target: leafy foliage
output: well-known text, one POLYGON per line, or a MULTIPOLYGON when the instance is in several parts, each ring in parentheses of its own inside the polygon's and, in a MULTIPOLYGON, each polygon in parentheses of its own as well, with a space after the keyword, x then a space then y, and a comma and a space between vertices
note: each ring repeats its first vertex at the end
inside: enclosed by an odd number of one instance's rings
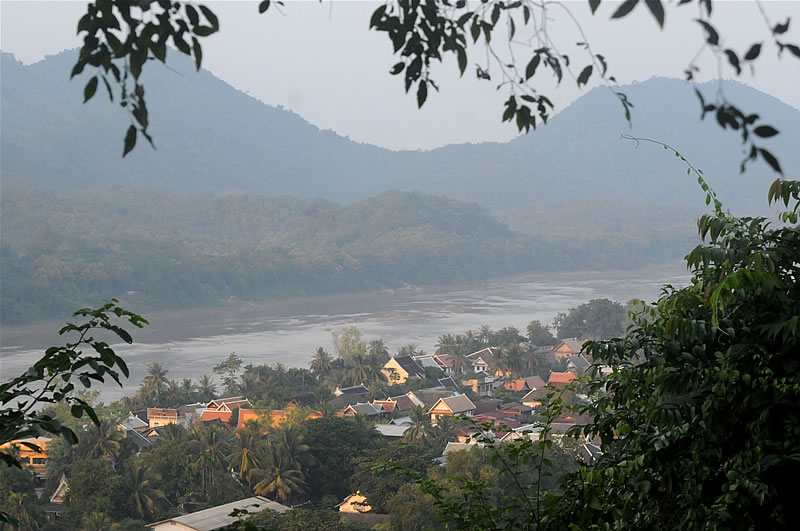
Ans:
MULTIPOLYGON (((101 423, 91 405, 75 394, 75 380, 86 388, 90 388, 93 381, 104 382, 107 376, 120 384, 120 373, 126 377, 130 374, 123 359, 116 355, 107 342, 95 338, 92 334, 105 331, 127 343, 133 342, 130 334, 116 323, 115 319, 123 319, 139 329, 148 322, 143 318, 118 306, 115 299, 97 309, 85 308, 75 312, 73 316, 82 318, 83 322, 69 323, 60 330, 60 336, 69 333, 78 335, 74 342, 68 342, 62 347, 51 347, 46 350, 45 355, 24 374, 0 386, 0 437, 0 443, 47 433, 63 436, 72 443, 78 442, 74 431, 50 415, 36 410, 43 405, 64 402, 70 405, 71 414, 77 419, 86 414, 96 426, 100 427, 101 423), (93 352, 83 352, 86 347, 91 348, 93 352)), ((3 452, 0 456, 8 466, 19 466, 18 462, 10 455, 3 452)))

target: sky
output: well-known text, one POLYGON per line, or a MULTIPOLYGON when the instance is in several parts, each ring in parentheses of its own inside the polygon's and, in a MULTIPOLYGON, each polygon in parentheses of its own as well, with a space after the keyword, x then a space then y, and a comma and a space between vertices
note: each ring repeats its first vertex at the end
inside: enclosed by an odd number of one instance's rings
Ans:
MULTIPOLYGON (((476 81, 473 68, 483 53, 476 48, 464 78, 459 79, 456 63, 449 58, 435 67, 433 76, 442 91, 429 93, 428 103, 419 111, 413 94, 404 94, 402 78, 389 75, 388 70, 396 61, 388 37, 368 29, 370 14, 380 3, 372 1, 289 1, 280 13, 273 10, 258 16, 258 2, 206 2, 219 15, 221 32, 204 40, 204 67, 233 86, 266 103, 287 107, 322 129, 330 129, 353 140, 395 149, 428 149, 455 143, 511 140, 518 134, 515 127, 500 120, 507 91, 497 89, 496 82, 476 81)), ((616 5, 605 0, 593 17, 586 0, 562 1, 578 21, 594 51, 607 57, 610 71, 621 84, 643 81, 653 76, 680 77, 703 43, 702 29, 693 19, 698 17, 698 7, 667 4, 665 28, 662 32, 643 4, 622 20, 608 20, 616 5)), ((754 41, 765 43, 754 72, 747 67, 737 79, 800 109, 800 60, 785 52, 781 61, 755 1, 716 0, 712 21, 726 40, 724 44, 743 54, 754 41)), ((28 64, 82 43, 75 33, 76 22, 85 10, 86 2, 62 1, 0 1, 0 48, 28 64)), ((552 6, 548 31, 576 58, 574 43, 583 39, 562 6, 552 6)), ((772 25, 791 16, 794 26, 785 40, 800 44, 800 0, 761 2, 772 25)), ((545 82, 540 89, 561 110, 594 85, 578 90, 574 79, 567 77, 560 86, 545 82)), ((733 71, 706 51, 699 56, 700 80, 733 76, 733 71)))

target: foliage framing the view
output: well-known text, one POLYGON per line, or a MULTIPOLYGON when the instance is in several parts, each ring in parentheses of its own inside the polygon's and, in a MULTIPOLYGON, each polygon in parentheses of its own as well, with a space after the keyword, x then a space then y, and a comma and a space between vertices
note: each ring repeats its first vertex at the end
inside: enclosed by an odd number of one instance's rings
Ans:
MULTIPOLYGON (((72 314, 84 320, 79 323, 69 323, 59 331, 60 335, 71 333, 78 334, 77 339, 62 346, 48 348, 44 356, 23 374, 0 386, 0 444, 19 439, 39 436, 46 433, 62 436, 72 444, 78 443, 75 433, 52 416, 36 410, 42 405, 63 402, 70 405, 72 416, 79 418, 86 414, 96 426, 100 426, 100 422, 92 406, 86 401, 75 395, 76 379, 84 388, 90 388, 93 381, 103 383, 108 376, 121 385, 120 373, 127 377, 129 372, 125 361, 114 352, 107 342, 95 338, 93 334, 105 330, 128 344, 133 340, 127 331, 114 322, 114 318, 125 319, 137 329, 148 323, 143 317, 119 307, 116 300, 112 301, 97 309, 83 308, 72 314), (84 352, 83 348, 91 348, 92 352, 84 352)), ((11 453, 0 452, 0 457, 6 465, 20 467, 18 459, 11 453)), ((9 521, 9 515, 0 512, 0 521, 9 521)), ((23 443, 33 449, 39 450, 34 443, 23 443)))
MULTIPOLYGON (((536 89, 533 83, 549 73, 559 85, 565 77, 571 77, 579 87, 586 85, 594 75, 617 96, 630 123, 633 104, 619 88, 605 56, 593 49, 575 15, 565 3, 528 0, 486 0, 470 3, 465 0, 391 0, 376 8, 369 22, 370 27, 387 34, 399 59, 389 71, 394 76, 402 73, 406 92, 416 86, 416 97, 419 108, 427 101, 429 89, 440 89, 432 76, 432 64, 451 52, 456 58, 462 77, 469 65, 468 47, 483 47, 485 61, 475 63, 475 76, 482 80, 499 82, 497 88, 509 91, 501 120, 514 122, 520 132, 536 128, 537 118, 545 124, 555 108, 547 95, 536 89), (573 45, 557 41, 553 29, 561 20, 574 27, 583 39, 573 45)), ((131 121, 124 139, 123 157, 133 149, 140 133, 152 144, 144 87, 138 80, 148 59, 166 63, 167 43, 194 59, 198 71, 202 64, 202 49, 199 39, 219 32, 219 19, 208 6, 169 0, 95 0, 78 23, 78 34, 85 34, 78 61, 72 71, 74 77, 90 65, 98 70, 84 88, 84 102, 93 97, 101 80, 111 101, 115 99, 111 83, 117 84, 119 104, 128 111, 131 121)), ((779 173, 783 171, 776 156, 755 141, 778 135, 776 128, 761 122, 760 115, 741 109, 727 99, 721 87, 711 103, 697 90, 703 118, 712 111, 720 127, 740 132, 747 149, 740 168, 759 157, 779 173)), ((720 64, 726 63, 737 76, 760 57, 764 41, 755 41, 745 51, 726 48, 719 29, 712 24, 713 0, 680 0, 676 7, 697 3, 700 9, 696 21, 704 42, 701 52, 708 49, 720 64)), ((780 56, 785 50, 800 59, 800 47, 785 40, 791 20, 772 24, 763 6, 757 2, 768 36, 780 56)), ((665 27, 666 13, 662 0, 626 0, 609 15, 612 20, 627 17, 639 3, 645 4, 660 28, 665 27)), ((692 81, 699 71, 697 54, 684 71, 686 81, 692 81)), ((271 6, 282 6, 284 2, 259 1, 258 12, 265 13, 271 6)), ((593 16, 601 9, 602 0, 587 1, 593 16)))

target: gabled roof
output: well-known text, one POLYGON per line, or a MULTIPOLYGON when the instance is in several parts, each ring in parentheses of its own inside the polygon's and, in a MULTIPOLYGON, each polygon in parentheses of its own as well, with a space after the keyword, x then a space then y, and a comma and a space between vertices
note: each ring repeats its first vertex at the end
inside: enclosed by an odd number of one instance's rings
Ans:
POLYGON ((410 377, 425 377, 425 373, 424 369, 417 364, 410 356, 402 356, 393 358, 394 361, 407 372, 410 377))
POLYGON ((439 385, 445 389, 455 391, 459 391, 459 386, 452 377, 448 376, 447 377, 438 379, 439 385))
POLYGON ((442 455, 446 455, 454 451, 464 450, 468 450, 473 447, 483 447, 485 443, 474 441, 468 443, 464 442, 455 442, 451 441, 447 443, 442 455))
POLYGON ((236 509, 245 509, 253 513, 269 509, 282 513, 291 508, 260 496, 249 498, 211 508, 149 524, 146 527, 155 527, 161 524, 180 524, 189 529, 200 531, 210 531, 222 528, 232 524, 239 519, 229 515, 236 509))
POLYGON ((417 364, 423 368, 432 367, 430 368, 441 369, 441 367, 437 361, 435 360, 433 355, 427 355, 423 356, 417 356, 411 357, 417 364))
POLYGON ((485 399, 474 403, 474 414, 477 415, 479 414, 498 410, 498 408, 502 401, 498 399, 485 399))
POLYGON ((137 416, 132 413, 130 413, 128 417, 119 423, 118 426, 122 427, 125 431, 145 428, 149 426, 149 424, 137 416))
POLYGON ((465 395, 457 395, 444 398, 441 398, 429 409, 428 413, 442 405, 446 408, 450 410, 453 415, 474 411, 475 406, 469 398, 465 395))
POLYGON ((391 413, 394 409, 396 405, 396 401, 390 400, 373 400, 372 404, 378 406, 378 405, 382 406, 383 410, 388 413, 391 413))
POLYGON ((342 395, 357 394, 369 394, 369 389, 365 385, 361 384, 360 385, 342 388, 336 388, 334 394, 338 396, 342 395))
POLYGON ((334 407, 338 409, 342 409, 349 405, 353 405, 363 401, 365 399, 364 395, 358 394, 341 394, 330 401, 330 404, 334 407))
POLYGON ((541 401, 547 398, 547 394, 551 391, 544 387, 539 387, 532 390, 525 395, 521 400, 523 403, 526 402, 541 401))
POLYGON ((420 402, 426 407, 433 404, 441 398, 453 395, 453 392, 445 389, 420 389, 422 390, 412 391, 407 394, 414 399, 416 405, 420 402))
POLYGON ((269 416, 266 412, 245 408, 239 408, 239 414, 237 428, 238 429, 244 428, 248 421, 257 421, 263 423, 269 423, 269 416))
POLYGON ((407 430, 411 429, 411 424, 376 424, 375 429, 383 436, 389 438, 398 438, 403 437, 407 430))
POLYGON ((567 363, 574 365, 575 368, 582 371, 587 369, 591 366, 591 362, 586 358, 584 354, 580 353, 567 357, 567 363))
POLYGON ((368 403, 358 403, 353 405, 349 405, 344 409, 343 414, 346 416, 358 414, 368 417, 379 415, 384 412, 382 406, 368 403))
POLYGON ((238 408, 246 406, 250 406, 249 400, 242 396, 238 396, 236 397, 232 397, 215 399, 208 403, 207 408, 211 410, 226 411, 231 411, 238 408))
POLYGON ((562 385, 567 384, 578 378, 575 374, 570 372, 551 372, 548 380, 548 384, 553 385, 562 385))
POLYGON ((68 481, 66 475, 62 472, 61 479, 60 477, 59 483, 55 490, 49 499, 51 503, 56 503, 60 504, 63 503, 64 497, 69 487, 68 481))
POLYGON ((569 349, 574 353, 581 352, 584 341, 580 340, 576 338, 566 338, 568 339, 563 339, 550 348, 554 351, 556 351, 563 347, 567 347, 569 349))
POLYGON ((389 400, 395 402, 395 410, 400 411, 407 411, 419 405, 425 405, 423 404, 419 404, 411 397, 407 395, 400 395, 395 397, 391 397, 389 400))
POLYGON ((448 368, 452 368, 454 366, 454 362, 456 358, 456 355, 450 354, 444 355, 434 355, 433 358, 442 369, 448 368))
POLYGON ((533 375, 535 376, 531 376, 524 378, 527 385, 530 389, 534 389, 542 387, 546 385, 545 381, 538 375, 533 375))
POLYGON ((152 442, 143 435, 139 431, 133 430, 126 430, 126 439, 130 441, 140 450, 152 446, 152 442))
POLYGON ((495 356, 494 351, 494 347, 487 347, 482 349, 465 356, 468 360, 474 364, 478 359, 482 360, 487 364, 491 364, 495 356))

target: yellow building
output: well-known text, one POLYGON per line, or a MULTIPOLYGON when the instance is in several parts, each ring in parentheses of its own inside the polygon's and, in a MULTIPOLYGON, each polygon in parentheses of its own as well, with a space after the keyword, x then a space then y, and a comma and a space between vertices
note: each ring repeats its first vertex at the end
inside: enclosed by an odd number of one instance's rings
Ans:
POLYGON ((177 423, 178 415, 177 409, 161 408, 147 408, 147 416, 150 429, 151 428, 177 423))
POLYGON ((341 503, 337 505, 339 512, 354 513, 365 513, 371 511, 371 507, 366 502, 366 497, 357 492, 346 497, 341 503))
POLYGON ((416 377, 425 378, 425 371, 409 356, 391 358, 380 371, 386 376, 389 384, 403 384, 411 377, 416 377))
POLYGON ((14 447, 18 448, 20 457, 20 461, 22 465, 41 477, 47 476, 48 452, 48 447, 52 440, 50 437, 32 437, 9 441, 0 446, 0 450, 5 450, 14 447))

